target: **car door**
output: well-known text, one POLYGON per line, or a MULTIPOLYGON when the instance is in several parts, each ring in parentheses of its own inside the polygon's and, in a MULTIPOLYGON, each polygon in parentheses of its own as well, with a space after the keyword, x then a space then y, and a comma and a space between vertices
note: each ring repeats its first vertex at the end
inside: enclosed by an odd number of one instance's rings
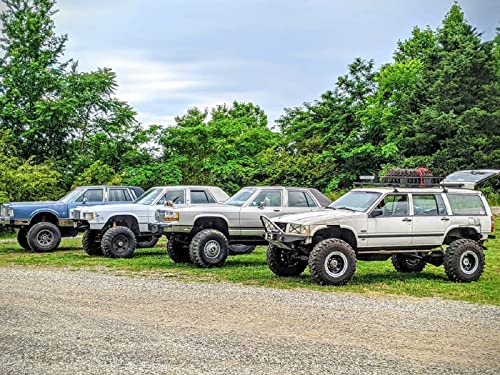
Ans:
POLYGON ((107 203, 110 204, 128 203, 132 203, 133 199, 133 198, 130 193, 130 191, 126 188, 113 187, 108 189, 107 199, 107 203))
POLYGON ((104 188, 88 188, 81 194, 72 202, 68 203, 69 209, 79 206, 91 206, 100 205, 104 203, 104 188))
POLYGON ((449 227, 452 223, 447 211, 442 194, 422 194, 412 194, 412 201, 413 213, 412 220, 413 224, 412 229, 412 244, 418 246, 432 245, 437 246, 442 244, 444 235, 449 227))
POLYGON ((367 233, 361 236, 367 239, 367 246, 376 248, 393 247, 405 247, 411 245, 412 225, 412 221, 409 210, 409 198, 408 194, 398 193, 390 194, 385 196, 373 210, 369 213, 367 229, 367 233))
POLYGON ((284 199, 283 189, 261 189, 250 198, 249 202, 240 209, 240 219, 241 235, 246 236, 260 236, 265 232, 260 218, 263 214, 269 217, 274 217, 284 214, 284 207, 283 203, 284 199))
POLYGON ((287 206, 284 210, 283 214, 290 214, 308 212, 312 211, 318 208, 316 203, 309 192, 305 190, 287 190, 287 206))

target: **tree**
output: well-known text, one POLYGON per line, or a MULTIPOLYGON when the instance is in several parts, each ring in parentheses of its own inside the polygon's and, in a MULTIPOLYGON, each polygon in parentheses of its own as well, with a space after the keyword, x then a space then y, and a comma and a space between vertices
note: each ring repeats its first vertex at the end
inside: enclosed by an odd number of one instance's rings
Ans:
POLYGON ((232 106, 221 105, 211 110, 209 120, 207 111, 201 111, 196 108, 188 110, 186 114, 176 118, 177 125, 165 128, 160 142, 164 149, 163 159, 171 165, 177 165, 182 174, 182 181, 186 183, 216 185, 230 192, 234 192, 242 186, 261 183, 263 179, 261 172, 261 153, 275 144, 277 137, 267 126, 267 117, 262 109, 250 103, 233 102, 232 106))

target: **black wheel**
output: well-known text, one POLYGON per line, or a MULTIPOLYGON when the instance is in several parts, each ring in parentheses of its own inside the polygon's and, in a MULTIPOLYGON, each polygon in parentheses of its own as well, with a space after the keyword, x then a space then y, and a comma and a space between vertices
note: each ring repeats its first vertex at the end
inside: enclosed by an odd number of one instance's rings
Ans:
POLYGON ((482 248, 478 242, 470 239, 460 239, 452 242, 444 254, 444 266, 446 274, 451 281, 460 282, 468 282, 477 281, 480 277, 484 270, 485 264, 485 260, 482 248))
POLYGON ((32 226, 29 230, 27 234, 27 241, 30 249, 36 252, 48 252, 52 251, 58 247, 60 243, 61 239, 61 233, 59 229, 55 224, 48 222, 41 222, 32 226))
POLYGON ((405 273, 414 272, 420 272, 424 269, 426 265, 426 261, 422 259, 401 254, 394 254, 391 258, 392 263, 395 269, 399 272, 405 273))
POLYGON ((104 255, 111 258, 128 258, 132 256, 136 248, 136 239, 134 233, 129 228, 122 226, 118 226, 110 228, 106 231, 102 238, 101 244, 101 248, 104 255))
POLYGON ((350 281, 356 269, 356 256, 354 251, 349 244, 342 240, 333 238, 324 240, 318 243, 313 249, 309 257, 309 267, 312 277, 321 285, 344 285, 350 281))
POLYGON ((175 236, 171 236, 168 240, 167 245, 167 253, 174 263, 192 263, 189 252, 189 245, 187 245, 178 240, 175 236))
POLYGON ((254 245, 232 244, 234 245, 228 245, 228 254, 231 255, 239 255, 248 254, 254 251, 256 247, 255 245, 254 245))
POLYGON ((31 249, 28 243, 27 236, 28 232, 24 227, 20 227, 17 233, 17 241, 20 246, 24 249, 27 250, 31 250, 31 249))
POLYGON ((307 266, 307 261, 299 259, 297 259, 292 251, 287 250, 276 247, 270 244, 267 251, 267 263, 271 271, 278 276, 298 276, 304 271, 307 266))
POLYGON ((140 241, 137 241, 137 247, 140 248, 153 248, 158 242, 160 238, 160 237, 155 236, 151 236, 149 239, 140 241))
POLYGON ((194 264, 202 268, 217 267, 223 266, 228 255, 228 243, 227 239, 223 233, 217 230, 211 229, 205 229, 196 234, 192 240, 189 249, 190 257, 194 264))
POLYGON ((84 250, 88 255, 93 256, 103 255, 101 247, 101 243, 99 239, 99 231, 94 231, 87 229, 84 233, 82 239, 82 245, 84 250))

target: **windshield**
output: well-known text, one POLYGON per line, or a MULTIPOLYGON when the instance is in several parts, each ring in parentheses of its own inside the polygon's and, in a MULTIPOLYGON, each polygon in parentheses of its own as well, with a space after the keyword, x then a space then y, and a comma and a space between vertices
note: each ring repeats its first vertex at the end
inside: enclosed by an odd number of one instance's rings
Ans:
POLYGON ((237 206, 243 206, 250 197, 256 190, 257 189, 242 189, 226 201, 225 204, 237 206))
POLYGON ((328 207, 338 209, 347 209, 355 211, 363 212, 367 210, 381 195, 381 193, 364 191, 352 191, 344 195, 328 206, 328 207))
POLYGON ((160 196, 164 189, 162 188, 151 188, 140 196, 140 197, 134 202, 138 204, 149 205, 151 204, 160 196))
POLYGON ((493 171, 462 171, 453 173, 446 177, 445 182, 468 182, 475 183, 484 179, 486 179, 498 173, 499 172, 493 171))
POLYGON ((84 188, 77 188, 75 189, 64 196, 59 200, 60 202, 64 203, 68 203, 73 202, 76 198, 80 196, 84 190, 84 188))

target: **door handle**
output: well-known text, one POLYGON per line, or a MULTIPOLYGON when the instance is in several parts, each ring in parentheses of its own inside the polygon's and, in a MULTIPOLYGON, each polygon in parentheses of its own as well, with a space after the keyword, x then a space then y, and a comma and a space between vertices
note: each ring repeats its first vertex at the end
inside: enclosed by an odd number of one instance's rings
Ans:
POLYGON ((409 222, 413 221, 409 218, 405 218, 401 220, 404 222, 409 222))
POLYGON ((278 209, 273 209, 274 212, 279 212, 282 210, 278 209))
POLYGON ((451 219, 447 217, 443 217, 442 219, 441 217, 441 221, 448 221, 451 219))

